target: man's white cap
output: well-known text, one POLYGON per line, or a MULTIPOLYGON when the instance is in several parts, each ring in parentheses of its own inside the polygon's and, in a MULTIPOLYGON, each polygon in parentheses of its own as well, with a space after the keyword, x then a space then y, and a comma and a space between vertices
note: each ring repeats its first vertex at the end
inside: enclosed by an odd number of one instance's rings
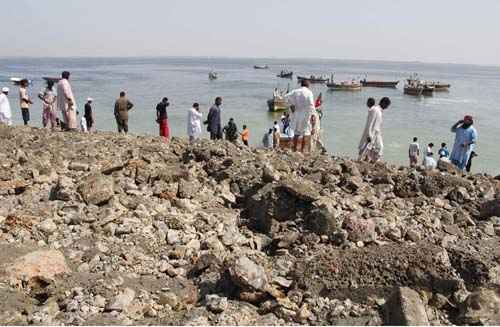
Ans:
POLYGON ((94 100, 93 98, 89 97, 88 96, 87 101, 87 102, 91 101, 90 102, 94 100))
POLYGON ((2 89, 2 93, 8 93, 9 92, 9 88, 7 87, 3 87, 2 89))

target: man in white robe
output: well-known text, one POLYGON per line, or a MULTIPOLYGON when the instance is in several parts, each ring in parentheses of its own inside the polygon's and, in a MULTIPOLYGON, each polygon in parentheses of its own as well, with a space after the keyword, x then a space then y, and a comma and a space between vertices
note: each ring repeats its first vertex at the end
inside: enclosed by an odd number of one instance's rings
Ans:
POLYGON ((12 124, 12 114, 9 100, 8 98, 9 88, 5 87, 3 88, 2 89, 2 93, 0 93, 0 123, 7 124, 5 125, 11 126, 12 124))
POLYGON ((391 103, 390 98, 384 97, 377 106, 372 106, 369 110, 364 132, 360 141, 359 148, 359 160, 366 160, 373 163, 378 161, 382 158, 384 145, 383 144, 382 130, 383 120, 383 111, 389 107, 391 103))
POLYGON ((202 114, 200 111, 198 103, 194 103, 191 109, 190 108, 188 112, 187 129, 187 133, 189 137, 189 141, 192 142, 200 137, 202 132, 201 126, 201 122, 202 114))
POLYGON ((62 112, 63 120, 68 130, 77 130, 76 104, 70 83, 69 82, 70 73, 66 71, 62 72, 62 79, 58 82, 57 89, 57 106, 58 110, 62 112))
POLYGON ((294 108, 290 126, 294 130, 293 145, 293 151, 297 152, 299 138, 302 137, 300 152, 304 152, 305 145, 309 143, 309 139, 311 135, 311 115, 315 109, 315 102, 313 94, 309 88, 310 84, 309 80, 301 80, 301 88, 294 90, 286 95, 285 97, 290 104, 294 108))

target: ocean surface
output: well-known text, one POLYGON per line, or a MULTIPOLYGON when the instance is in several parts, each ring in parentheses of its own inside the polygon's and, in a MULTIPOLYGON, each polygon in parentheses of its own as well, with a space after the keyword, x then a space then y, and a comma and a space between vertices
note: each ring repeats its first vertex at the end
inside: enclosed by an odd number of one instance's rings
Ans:
MULTIPOLYGON (((337 81, 363 78, 401 81, 397 89, 364 88, 360 93, 331 92, 324 86, 313 86, 315 96, 322 92, 324 101, 323 140, 331 154, 338 156, 356 157, 359 140, 365 123, 367 111, 365 104, 368 97, 380 98, 386 96, 391 97, 392 105, 384 114, 384 125, 385 161, 397 164, 408 164, 407 153, 408 145, 414 136, 418 137, 422 148, 432 141, 435 145, 435 154, 442 142, 446 142, 451 150, 454 138, 449 128, 466 114, 473 115, 479 135, 479 141, 476 151, 479 155, 473 162, 473 171, 500 175, 500 67, 488 67, 468 65, 385 62, 330 60, 183 58, 66 58, 62 59, 36 58, 11 59, 0 59, 0 86, 8 86, 12 89, 10 97, 16 123, 21 124, 17 87, 9 84, 9 77, 25 77, 34 81, 30 92, 34 98, 45 84, 41 76, 59 76, 62 70, 71 70, 71 83, 81 112, 87 97, 93 97, 97 129, 112 131, 116 129, 113 114, 114 102, 120 91, 125 90, 135 106, 130 116, 130 129, 132 133, 158 135, 158 127, 155 121, 155 106, 164 95, 170 99, 169 118, 173 136, 186 137, 187 111, 194 102, 199 102, 205 116, 216 95, 223 97, 223 122, 234 116, 240 130, 243 124, 249 125, 251 135, 251 145, 259 146, 264 133, 280 115, 268 113, 266 101, 271 97, 275 87, 284 88, 297 86, 297 80, 278 79, 275 75, 285 67, 300 75, 323 74, 334 74, 337 81), (402 94, 403 82, 412 73, 418 73, 422 79, 446 82, 452 85, 450 92, 436 94, 432 97, 413 97, 402 94), (215 81, 208 81, 209 70, 218 71, 219 79, 215 81), (255 64, 269 64, 270 70, 253 70, 255 64)), ((41 103, 37 98, 31 110, 33 126, 41 126, 41 103)))

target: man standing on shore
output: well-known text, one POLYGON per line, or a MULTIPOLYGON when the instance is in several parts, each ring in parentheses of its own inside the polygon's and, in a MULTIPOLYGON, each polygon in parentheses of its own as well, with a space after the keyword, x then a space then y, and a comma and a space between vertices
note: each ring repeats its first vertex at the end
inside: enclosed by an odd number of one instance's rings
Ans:
POLYGON ((128 132, 128 111, 133 108, 133 104, 128 100, 124 91, 121 91, 119 99, 116 100, 114 109, 114 113, 116 120, 119 134, 123 131, 126 135, 128 132))
POLYGON ((222 133, 221 112, 222 98, 218 96, 215 100, 215 104, 211 107, 207 117, 208 131, 210 132, 210 136, 211 140, 218 140, 222 139, 222 133))
POLYGON ((76 108, 76 104, 72 90, 72 88, 69 82, 70 72, 64 71, 61 76, 63 78, 58 82, 57 89, 57 106, 58 110, 62 112, 63 120, 65 125, 65 129, 74 131, 77 129, 76 108))
POLYGON ((20 97, 20 106, 22 114, 24 125, 28 125, 28 124, 30 120, 30 105, 33 104, 33 103, 29 96, 28 89, 29 82, 27 79, 23 79, 20 83, 19 93, 20 97))
POLYGON ((161 102, 157 104, 156 109, 156 121, 159 125, 159 133, 161 137, 163 137, 165 142, 167 142, 169 138, 170 134, 169 126, 168 123, 168 119, 167 108, 169 104, 168 98, 164 97, 161 102))
POLYGON ((229 122, 228 123, 224 128, 223 131, 225 134, 226 140, 230 141, 230 142, 234 143, 237 141, 238 137, 238 130, 233 118, 230 118, 229 122))
POLYGON ((383 155, 383 139, 382 134, 383 112, 385 110, 390 106, 391 102, 388 97, 385 97, 380 100, 379 105, 371 107, 369 110, 364 132, 361 139, 359 147, 360 153, 360 160, 365 160, 365 157, 370 162, 374 163, 380 160, 383 155))
POLYGON ((187 132, 189 137, 189 141, 192 142, 199 138, 202 132, 201 127, 201 123, 202 113, 200 112, 199 105, 198 103, 194 103, 192 107, 188 112, 188 119, 187 132))
POLYGON ((2 93, 0 93, 0 123, 5 124, 8 126, 12 126, 12 114, 9 100, 8 98, 9 88, 5 87, 2 88, 2 93))
POLYGON ((305 144, 309 144, 308 138, 310 138, 311 130, 310 118, 312 113, 315 109, 315 103, 313 94, 310 88, 310 80, 301 80, 301 88, 294 90, 286 95, 285 97, 293 108, 292 111, 293 113, 291 123, 291 127, 294 131, 293 146, 293 151, 296 152, 298 148, 298 142, 300 137, 302 137, 302 143, 299 151, 304 153, 305 144))
POLYGON ((451 132, 456 134, 455 141, 451 155, 450 159, 453 164, 463 171, 466 167, 472 152, 473 152, 477 141, 478 135, 477 131, 473 126, 473 117, 469 115, 466 115, 463 120, 461 120, 454 124, 451 129, 451 132))
POLYGON ((86 121, 87 130, 90 134, 92 131, 92 129, 94 125, 94 117, 93 113, 92 106, 93 99, 89 97, 87 100, 87 102, 84 107, 84 117, 86 121))
POLYGON ((409 150, 408 151, 409 157, 410 167, 415 167, 418 163, 419 158, 420 154, 420 148, 418 142, 418 138, 414 136, 413 141, 409 146, 409 150))

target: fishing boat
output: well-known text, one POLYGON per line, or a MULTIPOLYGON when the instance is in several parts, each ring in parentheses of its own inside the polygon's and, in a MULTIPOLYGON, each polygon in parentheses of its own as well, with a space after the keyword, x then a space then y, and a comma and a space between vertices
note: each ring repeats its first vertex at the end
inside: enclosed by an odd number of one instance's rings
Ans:
POLYGON ((451 86, 450 84, 444 84, 440 82, 433 82, 428 84, 428 85, 434 87, 434 91, 437 92, 442 92, 449 91, 449 90, 451 86))
MULTIPOLYGON (((10 80, 14 85, 20 85, 21 82, 24 78, 15 77, 11 77, 10 80)), ((31 85, 32 83, 32 81, 30 80, 28 80, 28 84, 31 85)))
POLYGON ((57 77, 43 77, 41 78, 47 82, 57 83, 63 78, 57 77))
POLYGON ((360 81, 361 85, 364 87, 369 87, 388 88, 396 88, 399 83, 399 81, 386 81, 370 80, 366 80, 366 77, 365 79, 360 81))
POLYGON ((269 112, 279 112, 288 110, 290 107, 289 103, 284 99, 283 98, 273 97, 273 99, 270 99, 267 101, 269 112))
POLYGON ((268 65, 254 65, 254 69, 269 69, 268 65))
POLYGON ((289 72, 289 71, 284 70, 280 72, 281 73, 277 75, 277 77, 282 78, 286 78, 290 79, 293 78, 293 72, 289 72))
POLYGON ((329 80, 329 79, 322 76, 317 76, 311 75, 310 77, 298 76, 297 75, 297 79, 299 83, 303 81, 304 80, 308 80, 313 84, 324 84, 328 82, 329 80))
POLYGON ((421 95, 428 96, 432 96, 434 92, 435 88, 432 86, 425 84, 420 83, 418 84, 409 84, 405 85, 404 92, 404 94, 416 96, 423 96, 421 95))
POLYGON ((335 81, 331 81, 327 83, 327 88, 328 86, 329 90, 336 91, 361 91, 362 87, 363 86, 359 83, 354 81, 346 81, 338 83, 334 82, 335 81))
POLYGON ((218 74, 215 72, 211 72, 208 74, 209 80, 214 80, 218 79, 218 74))

